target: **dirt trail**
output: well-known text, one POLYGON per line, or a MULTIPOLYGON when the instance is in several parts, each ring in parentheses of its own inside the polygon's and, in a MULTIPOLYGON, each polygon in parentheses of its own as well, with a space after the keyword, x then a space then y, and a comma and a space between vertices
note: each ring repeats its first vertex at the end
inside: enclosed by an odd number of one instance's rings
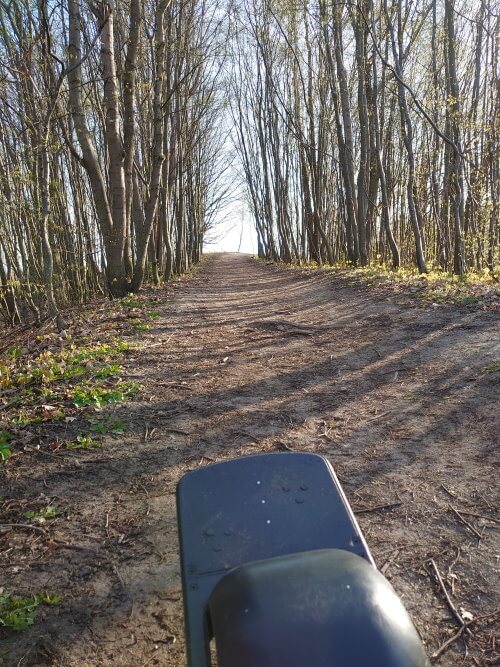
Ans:
MULTIPOLYGON (((335 467, 376 560, 404 600, 431 654, 458 629, 426 562, 433 557, 451 590, 457 607, 475 615, 488 614, 499 606, 499 552, 496 442, 498 438, 495 397, 498 384, 498 321, 492 313, 446 307, 421 309, 404 307, 364 287, 348 286, 339 278, 268 266, 241 255, 209 255, 195 276, 172 287, 147 345, 130 363, 128 377, 146 387, 141 399, 113 411, 130 425, 124 441, 109 441, 103 449, 47 462, 23 476, 21 471, 14 486, 14 493, 44 493, 64 507, 68 517, 58 525, 58 537, 77 548, 60 548, 29 564, 11 564, 36 587, 63 594, 63 603, 43 611, 41 621, 20 636, 6 636, 0 643, 0 664, 11 665, 109 666, 184 665, 182 609, 176 535, 175 484, 184 471, 213 461, 262 451, 297 450, 325 454, 335 467), (454 506, 484 536, 480 541, 449 507, 454 506)), ((440 659, 442 665, 488 665, 496 656, 491 624, 473 626, 465 661, 463 641, 456 642, 440 659)))

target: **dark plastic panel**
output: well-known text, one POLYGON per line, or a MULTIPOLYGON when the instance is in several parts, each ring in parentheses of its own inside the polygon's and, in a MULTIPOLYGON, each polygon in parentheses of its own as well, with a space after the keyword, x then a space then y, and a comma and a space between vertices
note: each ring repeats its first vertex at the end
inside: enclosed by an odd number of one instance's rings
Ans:
POLYGON ((208 605, 217 642, 218 667, 395 667, 425 667, 428 663, 422 644, 409 616, 391 585, 377 570, 360 557, 343 550, 329 549, 290 555, 246 564, 233 570, 216 585, 208 605))
POLYGON ((331 465, 321 456, 305 453, 280 453, 245 457, 212 465, 186 474, 179 483, 177 493, 179 530, 188 659, 189 667, 205 667, 209 666, 208 643, 212 634, 207 613, 208 600, 217 582, 231 569, 245 563, 301 552, 335 548, 357 554, 373 565, 371 556, 331 465))

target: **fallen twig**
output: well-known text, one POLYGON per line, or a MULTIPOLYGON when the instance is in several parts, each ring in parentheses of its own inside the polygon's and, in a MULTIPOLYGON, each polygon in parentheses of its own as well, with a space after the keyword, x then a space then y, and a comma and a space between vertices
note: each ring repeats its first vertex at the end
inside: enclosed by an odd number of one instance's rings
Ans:
POLYGON ((192 389, 192 386, 187 383, 188 382, 178 381, 165 381, 156 383, 160 386, 176 388, 183 389, 192 389))
POLYGON ((111 561, 111 568, 118 579, 122 587, 122 588, 126 589, 125 583, 115 563, 111 561))
POLYGON ((493 522, 494 523, 500 523, 500 521, 496 518, 480 514, 462 509, 460 509, 460 513, 472 516, 493 522))
POLYGON ((449 507, 453 512, 466 527, 477 536, 478 539, 482 539, 483 535, 478 531, 461 515, 459 511, 450 504, 449 503, 449 507))
POLYGON ((47 532, 44 528, 37 526, 29 524, 11 523, 3 524, 0 524, 0 528, 17 528, 31 530, 43 534, 47 534, 47 532))
POLYGON ((492 612, 488 614, 477 617, 469 621, 463 623, 460 629, 450 638, 439 647, 431 656, 431 660, 435 661, 462 635, 464 631, 469 629, 469 626, 481 621, 493 618, 500 613, 500 609, 497 609, 492 612))
POLYGON ((390 411, 386 411, 386 412, 374 416, 364 421, 367 423, 367 422, 371 422, 382 418, 390 414, 390 411))
POLYGON ((441 484, 441 488, 452 498, 455 499, 457 498, 456 494, 452 492, 443 484, 441 484))
MULTIPOLYGON (((434 560, 431 557, 430 561, 435 573, 439 584, 442 591, 443 592, 448 605, 452 613, 455 618, 460 624, 462 626, 466 625, 466 623, 456 608, 451 598, 445 585, 439 570, 434 560)), ((471 633, 469 630, 468 632, 469 636, 471 633)))
POLYGON ((285 443, 281 441, 278 441, 274 443, 274 447, 279 450, 282 451, 286 451, 293 452, 294 450, 285 443))
POLYGON ((402 502, 394 502, 388 504, 380 505, 368 508, 354 509, 354 513, 357 514, 368 513, 381 510, 394 508, 402 505, 402 502))
POLYGON ((386 561, 382 567, 381 566, 380 571, 384 576, 390 565, 393 564, 393 563, 400 553, 400 549, 396 549, 386 561))
POLYGON ((90 551, 95 552, 95 549, 90 547, 86 547, 75 544, 70 544, 61 540, 54 538, 49 538, 47 531, 43 528, 38 526, 27 524, 11 523, 9 524, 0 524, 0 528, 17 528, 29 530, 39 533, 46 536, 49 540, 51 542, 65 548, 82 551, 90 551))
POLYGON ((81 546, 82 545, 72 544, 56 539, 51 540, 51 541, 61 547, 73 550, 90 552, 95 553, 97 552, 96 548, 81 546))

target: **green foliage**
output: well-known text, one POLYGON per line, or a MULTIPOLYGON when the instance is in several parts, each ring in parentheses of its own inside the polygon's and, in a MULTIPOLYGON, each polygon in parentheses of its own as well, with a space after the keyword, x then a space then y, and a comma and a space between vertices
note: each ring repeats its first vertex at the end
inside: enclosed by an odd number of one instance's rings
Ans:
POLYGON ((123 298, 118 302, 120 306, 127 308, 136 308, 140 307, 140 304, 137 298, 137 296, 130 292, 127 296, 123 298))
POLYGON ((11 370, 8 365, 4 363, 0 363, 0 388, 9 388, 11 385, 11 370))
POLYGON ((84 376, 88 370, 88 367, 76 363, 68 366, 61 374, 61 379, 66 380, 70 380, 80 376, 84 376))
MULTIPOLYGON (((122 365, 116 360, 130 349, 129 344, 118 339, 107 343, 94 343, 77 346, 73 344, 65 349, 56 352, 46 351, 31 359, 19 359, 19 348, 11 350, 0 365, 0 387, 10 392, 14 389, 21 400, 15 403, 15 408, 8 413, 8 423, 23 427, 43 422, 64 419, 68 413, 68 402, 78 409, 90 407, 98 409, 105 405, 123 401, 136 393, 139 387, 137 383, 113 380, 122 370, 122 365)), ((12 453, 6 440, 0 440, 0 462, 7 460, 12 453)))
POLYGON ((4 462, 8 460, 12 454, 9 444, 12 440, 13 436, 11 432, 6 430, 0 430, 0 462, 4 462))
POLYGON ((76 407, 80 408, 90 406, 100 408, 107 404, 124 401, 138 391, 138 384, 131 382, 118 382, 115 388, 109 389, 85 383, 76 386, 71 393, 71 399, 76 407))
MULTIPOLYGON (((141 310, 144 316, 152 320, 159 319, 160 315, 156 310, 147 310, 147 307, 153 305, 155 302, 140 301, 136 295, 132 294, 128 294, 127 297, 122 298, 118 303, 122 307, 134 310, 139 309, 141 310)), ((138 317, 132 317, 132 323, 139 331, 147 331, 151 328, 147 323, 143 322, 142 323, 138 317)), ((130 317, 137 314, 130 313, 130 317)))
POLYGON ((6 461, 11 457, 12 453, 11 449, 6 445, 0 444, 0 462, 3 462, 2 463, 6 461))
POLYGON ((117 363, 113 363, 115 364, 110 364, 105 366, 95 373, 94 376, 96 378, 107 378, 115 376, 122 370, 122 366, 117 363))
POLYGON ((0 388, 23 388, 34 386, 46 389, 46 385, 61 381, 70 380, 92 374, 93 369, 97 377, 108 377, 117 373, 121 367, 117 364, 112 364, 103 369, 95 368, 95 364, 108 364, 112 360, 122 355, 129 350, 129 344, 123 341, 114 341, 106 344, 92 344, 79 347, 73 344, 68 348, 57 353, 45 351, 19 368, 12 366, 13 356, 0 366, 0 388))
POLYGON ((16 417, 12 418, 11 423, 22 427, 34 424, 42 423, 44 420, 42 416, 31 415, 27 410, 21 409, 16 417))
POLYGON ((496 362, 488 365, 483 368, 483 372, 489 373, 493 373, 500 372, 500 362, 496 362))
MULTIPOLYGON (((54 390, 48 387, 42 387, 39 392, 40 395, 44 398, 48 399, 53 397, 54 395, 54 390)), ((29 394, 33 394, 33 392, 29 390, 23 390, 27 393, 25 394, 31 393, 29 394)))
MULTIPOLYGON (((365 267, 355 267, 349 262, 339 262, 333 265, 323 265, 323 269, 332 270, 352 271, 357 275, 363 276, 384 277, 388 277, 392 280, 401 281, 416 280, 424 280, 428 283, 441 282, 451 285, 456 285, 461 283, 466 284, 489 283, 493 282, 494 277, 487 268, 477 272, 471 271, 463 276, 459 276, 448 273, 438 268, 431 269, 425 274, 420 274, 416 268, 410 267, 402 267, 395 270, 385 263, 375 263, 365 267)), ((311 263, 309 266, 302 268, 319 268, 316 264, 311 263)))
POLYGON ((149 324, 143 322, 137 321, 138 322, 134 322, 134 325, 137 330, 142 331, 149 331, 151 327, 150 326, 149 324))
POLYGON ((90 435, 78 435, 75 441, 71 441, 66 443, 66 449, 93 449, 100 448, 100 444, 95 442, 90 435))
POLYGON ((57 604, 61 601, 61 597, 57 596, 50 596, 47 592, 29 597, 22 598, 18 597, 14 597, 10 594, 6 594, 0 595, 0 626, 15 631, 21 631, 34 624, 36 614, 36 610, 40 604, 52 605, 57 604))
POLYGON ((477 296, 469 295, 461 298, 458 298, 458 303, 465 305, 479 302, 481 299, 477 296))
POLYGON ((94 419, 89 419, 90 429, 93 432, 102 435, 110 434, 115 435, 123 435, 126 430, 126 426, 123 421, 117 420, 112 421, 108 418, 102 420, 94 419))
POLYGON ((147 321, 142 321, 139 315, 154 321, 160 318, 160 314, 155 310, 149 310, 147 309, 156 303, 154 301, 140 300, 135 294, 129 294, 118 302, 119 305, 132 311, 129 313, 130 321, 137 331, 149 331, 151 327, 147 321), (141 313, 132 312, 139 310, 141 313))
POLYGON ((43 523, 47 520, 53 519, 60 515, 61 511, 56 506, 48 505, 38 510, 24 512, 24 517, 28 519, 35 519, 38 523, 43 523))
POLYGON ((2 594, 0 597, 0 627, 5 627, 12 630, 21 631, 34 624, 36 612, 36 610, 40 603, 35 596, 31 598, 11 598, 2 594))
MULTIPOLYGON (((0 362, 0 394, 14 394, 16 399, 5 413, 6 426, 26 427, 48 421, 52 422, 66 418, 72 421, 77 411, 92 408, 100 411, 104 406, 128 400, 140 389, 136 382, 123 381, 118 377, 122 370, 119 360, 130 348, 128 343, 117 340, 105 343, 87 343, 83 345, 71 345, 62 350, 46 351, 33 358, 28 358, 19 348, 11 349, 0 362)), ((88 450, 101 447, 99 436, 109 434, 115 436, 123 435, 126 429, 124 422, 104 416, 99 420, 89 420, 91 433, 78 435, 63 445, 70 450, 88 450)), ((56 508, 50 506, 27 512, 25 518, 41 523, 54 518, 60 513, 56 508)), ((0 465, 8 460, 12 455, 11 441, 14 437, 9 430, 0 431, 0 465)))

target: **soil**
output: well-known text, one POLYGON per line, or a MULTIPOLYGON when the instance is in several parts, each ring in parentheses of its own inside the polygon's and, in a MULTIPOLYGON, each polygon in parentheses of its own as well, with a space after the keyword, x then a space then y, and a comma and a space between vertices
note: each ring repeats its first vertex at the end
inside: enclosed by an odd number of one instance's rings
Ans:
POLYGON ((0 588, 26 594, 43 590, 62 597, 60 604, 39 607, 35 624, 21 633, 0 629, 0 665, 23 665, 145 667, 149 665, 180 666, 185 664, 175 504, 175 484, 186 471, 212 462, 243 455, 284 450, 315 452, 326 456, 333 463, 377 564, 404 600, 430 655, 460 629, 436 577, 432 558, 458 612, 466 620, 483 616, 435 660, 440 665, 500 665, 494 613, 499 606, 500 518, 498 512, 498 315, 494 308, 421 305, 409 294, 374 289, 330 274, 267 265, 240 254, 209 255, 194 275, 162 290, 156 308, 160 316, 150 331, 133 335, 144 345, 127 360, 127 378, 143 385, 141 395, 111 412, 128 425, 121 438, 106 437, 102 449, 32 454, 10 460, 0 482, 11 513, 28 499, 47 498, 64 511, 40 531, 0 527, 1 568, 0 588))

